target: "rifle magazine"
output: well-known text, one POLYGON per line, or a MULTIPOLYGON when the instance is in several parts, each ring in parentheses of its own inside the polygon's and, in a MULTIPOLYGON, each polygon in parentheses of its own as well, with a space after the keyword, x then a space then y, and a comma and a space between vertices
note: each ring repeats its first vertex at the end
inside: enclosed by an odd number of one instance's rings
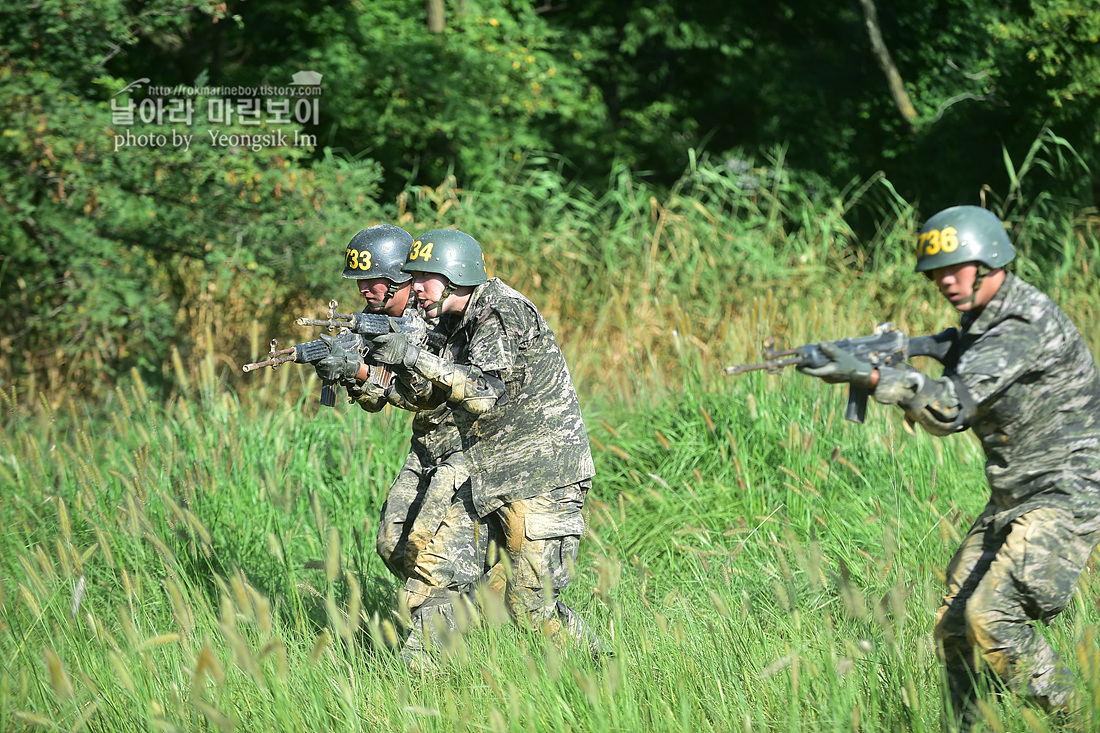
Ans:
POLYGON ((389 367, 385 365, 367 365, 368 371, 368 381, 384 389, 391 387, 395 379, 395 376, 389 367))

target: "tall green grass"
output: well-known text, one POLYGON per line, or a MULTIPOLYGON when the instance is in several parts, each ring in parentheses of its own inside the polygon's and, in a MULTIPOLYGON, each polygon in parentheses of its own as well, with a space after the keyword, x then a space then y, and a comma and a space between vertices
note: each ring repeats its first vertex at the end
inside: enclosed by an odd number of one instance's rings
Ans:
MULTIPOLYGON (((945 562, 985 497, 979 449, 964 435, 945 440, 906 433, 896 415, 875 405, 863 427, 843 422, 843 393, 793 373, 712 380, 705 345, 682 339, 677 370, 687 388, 658 390, 630 409, 584 399, 598 473, 588 507, 590 531, 566 598, 614 648, 616 656, 600 661, 510 626, 489 593, 479 625, 448 648, 436 673, 410 674, 393 653, 403 633, 394 606, 396 589, 372 551, 377 509, 406 449, 408 417, 391 411, 371 416, 347 405, 324 411, 313 402, 317 384, 309 371, 281 368, 243 396, 221 384, 212 352, 195 375, 180 371, 178 397, 158 404, 137 376, 113 392, 106 417, 67 400, 57 412, 38 396, 5 394, 0 456, 0 729, 129 730, 466 730, 523 731, 727 730, 740 731, 939 730, 939 679, 929 634, 945 562), (267 396, 300 395, 285 404, 267 396)), ((1091 704, 1070 720, 1070 730, 1094 730, 1100 709, 1097 584, 1088 572, 1073 605, 1052 631, 1091 704)), ((991 730, 1051 730, 1056 723, 1008 698, 988 711, 991 730)), ((765 302, 758 317, 728 323, 731 340, 748 343, 769 329, 765 302)), ((804 323, 787 324, 793 336, 852 313, 818 305, 804 323)))
MULTIPOLYGON (((412 231, 451 225, 474 234, 483 245, 490 275, 498 275, 534 299, 559 333, 576 379, 615 404, 631 404, 642 391, 680 388, 686 378, 682 370, 684 348, 694 345, 704 361, 699 372, 711 376, 722 361, 755 359, 761 339, 771 333, 794 340, 817 340, 891 321, 913 332, 938 331, 956 320, 926 279, 912 273, 916 225, 932 214, 899 197, 881 171, 836 193, 811 188, 788 167, 782 148, 738 166, 692 154, 683 176, 671 189, 658 189, 626 169, 616 170, 600 192, 570 185, 544 160, 532 159, 462 190, 454 181, 409 191, 401 201, 399 220, 412 231), (759 328, 743 339, 735 323, 752 319, 759 328)), ((984 190, 981 198, 1008 222, 1021 249, 1015 268, 1036 285, 1052 293, 1080 323, 1088 323, 1100 306, 1100 225, 1094 209, 1032 193, 1041 183, 1040 175, 1073 177, 1075 156, 1057 136, 1044 131, 1023 161, 1011 162, 1013 189, 1001 197, 984 190)), ((1086 329, 1090 346, 1100 354, 1100 336, 1086 329)))
MULTIPOLYGON (((671 188, 657 187, 628 169, 615 170, 602 190, 587 189, 567 182, 550 160, 532 157, 463 188, 451 178, 434 187, 413 187, 392 203, 363 204, 362 226, 385 220, 415 232, 454 226, 472 233, 484 246, 488 270, 533 298, 558 332, 577 380, 616 403, 628 403, 657 383, 676 387, 684 380, 676 366, 683 344, 704 344, 705 373, 724 360, 754 358, 760 338, 735 339, 727 324, 758 316, 754 303, 772 294, 775 314, 759 325, 793 337, 814 306, 826 311, 821 324, 831 329, 828 310, 844 314, 843 331, 888 319, 913 330, 939 329, 952 319, 926 281, 911 272, 916 223, 932 214, 899 197, 881 171, 838 191, 808 183, 788 167, 782 148, 729 165, 726 160, 692 153, 682 178, 671 188)), ((315 331, 294 326, 295 317, 321 315, 333 297, 347 310, 360 301, 356 289, 339 277, 344 245, 353 232, 334 231, 311 255, 308 279, 291 272, 265 281, 260 302, 241 296, 255 290, 251 271, 227 270, 226 281, 212 281, 202 260, 183 258, 172 278, 180 281, 176 328, 171 334, 151 334, 157 342, 178 343, 187 371, 197 371, 209 350, 217 354, 218 378, 245 389, 255 376, 240 374, 239 365, 262 356, 272 336, 286 343, 316 338, 315 331), (303 291, 301 282, 316 282, 326 266, 332 277, 328 289, 303 291)), ((1076 176, 1076 158, 1059 137, 1044 132, 1023 161, 1008 160, 1013 188, 1001 197, 989 190, 977 193, 1010 223, 1021 251, 1016 270, 1064 302, 1069 313, 1087 323, 1097 315, 1100 298, 1100 221, 1094 208, 1044 195, 1040 176, 1076 176)), ((0 356, 0 385, 31 394, 42 391, 55 407, 75 388, 99 403, 109 398, 103 369, 75 374, 64 348, 40 363, 17 363, 23 352, 16 347, 0 356)), ((172 363, 142 375, 159 394, 170 394, 176 377, 172 363)), ((118 345, 90 355, 102 365, 117 357, 118 345)), ((147 349, 149 344, 133 343, 126 350, 147 349)), ((123 330, 119 344, 136 335, 123 330)), ((1100 345, 1090 331, 1090 346, 1100 345)))

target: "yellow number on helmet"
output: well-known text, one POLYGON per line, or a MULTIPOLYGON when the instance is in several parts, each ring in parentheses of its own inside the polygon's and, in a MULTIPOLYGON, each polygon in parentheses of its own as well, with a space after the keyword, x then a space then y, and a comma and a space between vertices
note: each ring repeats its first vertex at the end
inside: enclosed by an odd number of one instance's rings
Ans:
POLYGON ((932 230, 925 234, 922 238, 927 238, 924 250, 924 255, 931 256, 939 253, 941 249, 940 232, 939 230, 932 230))
POLYGON ((428 262, 435 243, 429 242, 422 249, 417 256, 421 258, 428 262))
POLYGON ((358 251, 354 249, 349 248, 346 253, 346 267, 349 269, 358 269, 358 251))
POLYGON ((422 244, 421 240, 416 240, 413 244, 410 251, 408 259, 410 262, 417 259, 422 244))
POLYGON ((359 269, 365 270, 369 270, 371 267, 371 252, 368 250, 362 250, 360 253, 359 269))
POLYGON ((941 240, 940 244, 942 251, 948 253, 953 252, 959 247, 959 242, 956 228, 952 227, 945 227, 941 233, 941 240))

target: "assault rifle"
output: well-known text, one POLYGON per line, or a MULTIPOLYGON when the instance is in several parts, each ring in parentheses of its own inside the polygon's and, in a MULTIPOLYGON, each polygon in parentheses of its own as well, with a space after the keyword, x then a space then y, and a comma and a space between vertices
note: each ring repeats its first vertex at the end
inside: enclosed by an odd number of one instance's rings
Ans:
MULTIPOLYGON (((369 352, 372 338, 401 329, 404 324, 404 318, 393 318, 379 314, 360 313, 347 315, 335 313, 338 303, 333 299, 329 304, 330 318, 326 320, 297 318, 298 325, 325 325, 333 332, 338 326, 341 332, 332 339, 335 345, 366 358, 369 352)), ((243 365, 242 370, 247 373, 265 367, 277 368, 281 364, 289 362, 315 364, 332 353, 327 343, 319 339, 279 349, 277 339, 272 339, 267 360, 243 365)), ((368 364, 369 381, 383 387, 388 386, 394 377, 388 366, 368 364)), ((319 402, 323 405, 332 407, 335 403, 335 386, 333 382, 322 382, 319 402)))
MULTIPOLYGON (((810 344, 791 349, 775 349, 775 339, 769 338, 764 341, 764 363, 729 366, 723 369, 728 376, 764 369, 773 374, 788 366, 821 367, 831 361, 821 350, 822 343, 829 343, 870 364, 874 367, 893 366, 916 356, 929 356, 946 365, 953 365, 957 359, 957 329, 949 328, 938 334, 910 338, 891 323, 878 323, 872 336, 810 344)), ((846 419, 858 423, 864 423, 869 390, 852 386, 849 391, 846 419)))
MULTIPOLYGON (((338 303, 335 299, 329 301, 329 319, 297 318, 296 323, 301 326, 324 326, 331 332, 337 329, 346 330, 369 338, 396 330, 405 330, 406 319, 402 317, 391 317, 363 312, 345 314, 337 313, 338 303), (377 330, 382 327, 381 321, 386 321, 392 324, 394 328, 381 332, 377 330)), ((446 343, 446 335, 437 331, 431 330, 422 335, 428 348, 434 352, 439 350, 446 343)))
MULTIPOLYGON (((385 389, 393 382, 394 376, 388 365, 372 365, 369 361, 370 342, 374 337, 395 331, 412 331, 405 317, 390 317, 382 314, 362 313, 341 314, 336 312, 338 305, 337 300, 329 300, 329 319, 297 318, 296 323, 303 326, 326 326, 330 332, 339 330, 333 342, 345 350, 359 353, 366 363, 369 374, 367 380, 385 389)), ((273 369, 284 363, 290 362, 315 364, 332 353, 327 344, 320 339, 299 344, 280 350, 276 339, 272 339, 268 359, 261 362, 246 364, 242 368, 245 373, 269 366, 273 369)), ((437 352, 446 341, 445 335, 436 331, 428 331, 426 335, 420 334, 428 348, 437 352)), ((335 385, 331 382, 322 382, 319 402, 323 405, 332 407, 335 403, 335 385)))

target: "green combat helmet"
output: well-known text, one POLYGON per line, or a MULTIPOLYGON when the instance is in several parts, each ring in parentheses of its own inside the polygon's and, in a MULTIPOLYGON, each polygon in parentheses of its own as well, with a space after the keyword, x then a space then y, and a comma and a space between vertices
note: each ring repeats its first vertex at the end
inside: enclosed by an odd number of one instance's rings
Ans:
POLYGON ((356 234, 347 245, 343 278, 360 279, 385 278, 396 284, 408 281, 413 276, 402 269, 412 243, 412 236, 400 227, 386 224, 370 226, 356 234))
POLYGON ((439 229, 426 232, 417 237, 408 252, 408 258, 402 269, 407 273, 418 272, 432 273, 444 276, 452 286, 474 286, 482 284, 487 281, 482 250, 476 240, 466 233, 451 229, 439 229))
POLYGON ((933 270, 967 262, 977 262, 989 269, 984 272, 978 271, 983 276, 990 270, 1001 268, 1014 258, 1015 252, 1005 228, 997 216, 985 209, 977 206, 956 206, 941 211, 927 221, 919 234, 915 271, 924 273, 930 277, 933 270))

